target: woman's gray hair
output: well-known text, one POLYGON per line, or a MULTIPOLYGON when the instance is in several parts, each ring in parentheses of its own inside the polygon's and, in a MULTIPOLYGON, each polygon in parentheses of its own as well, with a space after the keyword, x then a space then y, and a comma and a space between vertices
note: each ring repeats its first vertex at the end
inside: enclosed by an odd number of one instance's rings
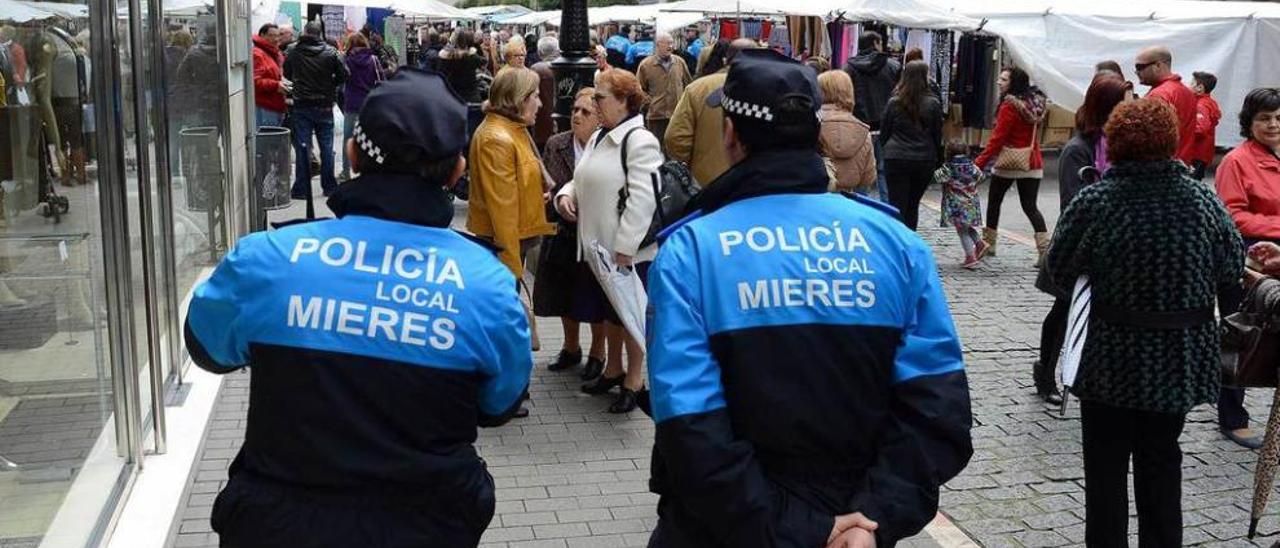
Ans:
POLYGON ((559 40, 555 37, 545 36, 537 41, 537 52, 541 60, 549 61, 560 55, 559 40))

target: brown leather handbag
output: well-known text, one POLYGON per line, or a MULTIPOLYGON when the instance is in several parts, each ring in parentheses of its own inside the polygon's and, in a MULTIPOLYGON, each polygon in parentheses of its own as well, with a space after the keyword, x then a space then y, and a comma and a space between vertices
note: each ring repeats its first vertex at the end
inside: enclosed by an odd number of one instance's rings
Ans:
POLYGON ((1031 171, 1031 158, 1038 132, 1039 123, 1038 122, 1033 126, 1032 141, 1028 146, 1015 148, 1011 147, 1002 147, 995 160, 994 167, 997 169, 1009 171, 1031 171))
POLYGON ((1247 293, 1242 303, 1241 310, 1222 319, 1220 323, 1221 343, 1221 379, 1224 386, 1244 388, 1265 387, 1277 387, 1280 368, 1280 323, 1267 311, 1254 310, 1255 294, 1259 284, 1255 284, 1247 293))

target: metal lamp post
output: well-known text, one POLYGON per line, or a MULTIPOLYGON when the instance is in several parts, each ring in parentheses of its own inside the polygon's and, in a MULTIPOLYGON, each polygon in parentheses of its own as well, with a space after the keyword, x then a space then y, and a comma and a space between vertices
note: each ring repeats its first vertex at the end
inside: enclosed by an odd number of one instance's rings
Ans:
POLYGON ((561 56, 554 60, 551 64, 556 80, 556 94, 553 118, 557 131, 569 130, 573 106, 578 91, 584 87, 593 86, 596 64, 590 56, 590 48, 587 0, 563 0, 562 5, 562 17, 560 35, 561 56))

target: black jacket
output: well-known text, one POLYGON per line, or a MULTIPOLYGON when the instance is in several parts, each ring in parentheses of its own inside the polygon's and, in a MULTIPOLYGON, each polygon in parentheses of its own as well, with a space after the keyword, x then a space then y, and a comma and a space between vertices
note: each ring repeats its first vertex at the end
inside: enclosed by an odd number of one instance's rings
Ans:
POLYGON ((896 98, 891 99, 883 114, 879 137, 883 150, 883 157, 887 160, 912 160, 940 166, 943 159, 942 150, 942 130, 944 115, 941 104, 933 95, 923 97, 918 121, 910 117, 896 98))
POLYGON ((889 206, 826 192, 829 176, 815 151, 783 150, 755 154, 731 168, 697 197, 699 212, 668 230, 649 274, 651 341, 648 354, 656 435, 650 488, 661 496, 652 547, 823 547, 836 515, 860 511, 879 523, 878 546, 887 546, 922 529, 936 514, 940 486, 959 472, 971 456, 969 396, 960 347, 929 247, 898 220, 889 206))
POLYGON ((1061 151, 1059 158, 1060 210, 1065 212, 1074 197, 1085 185, 1080 176, 1080 170, 1085 167, 1095 166, 1095 143, 1078 134, 1071 138, 1061 151))
POLYGON ((844 69, 851 77, 855 85, 855 100, 854 115, 867 124, 873 131, 880 130, 882 115, 898 82, 902 67, 898 61, 893 59, 886 53, 873 51, 866 51, 846 61, 844 69))
POLYGON ((339 87, 347 80, 347 70, 337 51, 317 38, 305 35, 288 51, 283 68, 284 76, 294 83, 292 94, 295 107, 327 108, 336 103, 339 87))
MULTIPOLYGON (((208 279, 195 289, 186 322, 185 339, 195 364, 220 375, 248 366, 252 377, 245 442, 228 473, 233 481, 248 481, 269 491, 282 484, 296 492, 321 494, 344 502, 374 499, 467 504, 489 480, 474 447, 478 426, 497 426, 515 415, 527 386, 531 365, 528 324, 515 291, 514 279, 491 250, 448 228, 454 212, 442 189, 411 176, 369 174, 343 185, 328 201, 338 219, 305 223, 243 237, 208 279)), ((331 545, 350 545, 350 539, 337 539, 331 545)))

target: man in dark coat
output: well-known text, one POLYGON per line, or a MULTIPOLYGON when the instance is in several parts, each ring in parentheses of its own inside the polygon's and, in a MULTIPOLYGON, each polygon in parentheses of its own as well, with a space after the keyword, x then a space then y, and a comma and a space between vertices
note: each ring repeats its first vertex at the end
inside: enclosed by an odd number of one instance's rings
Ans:
MULTIPOLYGON (((851 77, 855 85, 855 100, 854 115, 869 126, 874 137, 878 135, 881 119, 900 77, 902 65, 883 51, 883 39, 877 32, 866 32, 859 37, 859 54, 845 62, 844 69, 851 77)), ((883 153, 880 141, 877 137, 873 142, 877 166, 877 187, 880 199, 887 202, 888 198, 887 188, 884 176, 883 153)))
POLYGON ((725 148, 734 166, 709 185, 690 205, 695 213, 667 230, 649 277, 651 318, 648 355, 656 431, 651 489, 660 495, 657 524, 649 547, 888 546, 921 530, 936 515, 940 486, 961 471, 972 454, 970 400, 961 349, 930 248, 896 218, 895 210, 875 201, 827 193, 829 178, 818 152, 820 94, 814 71, 771 50, 745 50, 731 64, 720 101, 725 113, 725 148))
POLYGON ((444 187, 454 184, 464 169, 466 109, 440 76, 407 67, 369 93, 347 151, 362 176, 343 185, 327 202, 338 219, 304 223, 244 237, 193 295, 184 336, 195 364, 218 375, 249 367, 252 383, 244 444, 229 469, 229 480, 214 504, 211 521, 224 547, 320 546, 476 546, 495 511, 494 484, 474 446, 478 426, 498 426, 518 414, 532 366, 529 327, 511 275, 490 248, 448 228, 455 212, 444 187))
POLYGON ((322 186, 325 197, 337 189, 333 142, 334 127, 333 108, 337 100, 338 89, 347 79, 347 70, 336 49, 324 43, 322 27, 318 22, 310 22, 305 26, 303 35, 286 56, 283 68, 285 78, 293 82, 291 118, 297 162, 292 194, 294 199, 305 199, 311 194, 310 152, 313 133, 318 141, 322 186))

